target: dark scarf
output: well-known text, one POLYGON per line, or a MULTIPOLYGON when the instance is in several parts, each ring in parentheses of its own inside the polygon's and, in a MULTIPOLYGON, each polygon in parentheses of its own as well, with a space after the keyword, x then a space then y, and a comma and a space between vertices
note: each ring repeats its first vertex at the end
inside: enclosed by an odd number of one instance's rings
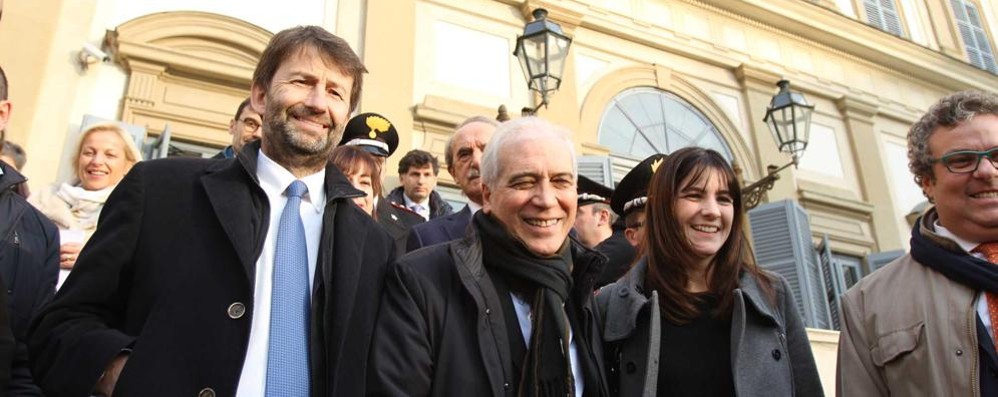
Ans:
POLYGON ((947 250, 923 235, 920 230, 921 218, 919 219, 912 231, 911 244, 911 255, 917 262, 942 274, 947 278, 976 290, 981 290, 998 294, 998 266, 987 261, 964 253, 947 250))
POLYGON ((556 257, 542 257, 534 255, 518 240, 511 236, 496 219, 480 211, 473 216, 473 224, 482 240, 483 262, 487 269, 498 271, 507 277, 512 291, 532 291, 533 296, 529 300, 533 316, 531 338, 522 370, 519 392, 519 396, 559 396, 574 395, 574 384, 569 355, 569 320, 564 308, 571 286, 571 254, 567 238, 556 257))

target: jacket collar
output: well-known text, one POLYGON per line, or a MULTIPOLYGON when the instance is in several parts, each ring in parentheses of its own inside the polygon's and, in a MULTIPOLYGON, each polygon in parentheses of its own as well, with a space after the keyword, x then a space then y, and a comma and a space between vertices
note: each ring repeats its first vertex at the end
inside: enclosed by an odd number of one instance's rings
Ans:
MULTIPOLYGON (((647 257, 642 257, 622 279, 601 293, 613 294, 609 299, 608 309, 606 314, 605 339, 609 341, 621 340, 631 335, 636 328, 639 315, 646 305, 652 306, 647 310, 658 310, 657 291, 651 291, 650 297, 645 294, 644 289, 647 266, 647 257)), ((743 272, 739 280, 739 287, 735 292, 735 299, 742 299, 753 306, 759 314, 777 324, 782 323, 776 317, 770 300, 766 298, 757 281, 747 272, 743 272)), ((774 281, 774 286, 779 284, 774 281)))
MULTIPOLYGON (((346 178, 339 169, 330 162, 327 162, 324 187, 326 195, 326 205, 337 199, 346 198, 362 197, 367 194, 355 188, 346 178)), ((238 165, 244 170, 257 186, 259 186, 259 180, 257 176, 258 160, 258 155, 261 145, 260 141, 258 140, 245 145, 236 157, 238 165)), ((216 169, 226 168, 229 164, 225 162, 216 162, 216 169)))
POLYGON ((25 182, 26 178, 11 166, 0 160, 0 191, 5 191, 10 189, 17 184, 25 182))
POLYGON ((937 234, 934 226, 938 219, 938 214, 934 206, 928 209, 918 220, 916 225, 921 233, 921 235, 939 246, 954 253, 965 254, 966 252, 958 243, 950 239, 937 234))

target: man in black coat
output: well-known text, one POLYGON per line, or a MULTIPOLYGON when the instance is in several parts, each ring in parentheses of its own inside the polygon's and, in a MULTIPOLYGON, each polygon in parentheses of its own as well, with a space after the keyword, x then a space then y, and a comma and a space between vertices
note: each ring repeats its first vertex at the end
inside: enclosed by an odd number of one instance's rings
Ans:
POLYGON ((31 344, 35 373, 49 396, 121 395, 162 396, 241 396, 275 394, 271 387, 283 382, 296 390, 283 393, 318 396, 363 396, 367 353, 385 271, 394 251, 389 237, 349 199, 362 196, 327 159, 338 141, 349 113, 358 104, 364 67, 347 43, 318 26, 290 28, 272 37, 254 73, 251 94, 253 108, 264 115, 263 139, 245 146, 235 160, 167 159, 138 163, 116 188, 103 210, 97 231, 84 249, 73 272, 56 298, 34 322, 31 344), (287 369, 301 370, 302 376, 274 376, 287 369), (287 361, 271 362, 273 356, 287 361))
MULTIPOLYGON (((13 396, 41 396, 41 390, 35 383, 30 370, 27 343, 28 328, 35 312, 54 295, 59 268, 59 240, 57 227, 16 192, 17 186, 22 186, 26 179, 10 165, 0 161, 0 281, 5 283, 0 290, 7 293, 0 293, 0 328, 0 395, 13 396)), ((4 141, 4 131, 12 108, 7 98, 7 81, 4 72, 0 68, 0 146, 4 141)))
POLYGON ((498 124, 496 120, 483 116, 474 116, 461 123, 448 141, 445 151, 445 157, 448 171, 469 201, 465 208, 455 213, 434 219, 411 228, 406 244, 406 252, 411 252, 419 248, 446 242, 465 237, 472 215, 482 207, 481 157, 498 124))
POLYGON ((368 394, 379 396, 607 396, 603 374, 601 338, 592 307, 592 286, 606 258, 568 238, 576 213, 576 165, 573 145, 567 132, 540 119, 528 117, 500 125, 482 160, 483 209, 474 215, 469 235, 462 239, 417 250, 400 259, 388 278, 371 348, 368 394))
POLYGON ((229 124, 228 130, 231 137, 231 144, 211 158, 216 159, 228 159, 235 158, 245 144, 261 139, 261 128, 262 122, 261 115, 254 110, 250 104, 250 98, 246 98, 237 108, 237 111, 233 117, 229 124))

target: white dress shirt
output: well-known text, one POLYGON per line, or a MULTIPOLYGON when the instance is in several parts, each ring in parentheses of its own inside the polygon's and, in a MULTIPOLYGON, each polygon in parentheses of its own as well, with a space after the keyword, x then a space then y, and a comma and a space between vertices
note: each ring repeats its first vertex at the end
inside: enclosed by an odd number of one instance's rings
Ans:
POLYGON ((415 212, 421 216, 428 221, 431 215, 430 211, 429 198, 426 199, 422 202, 416 202, 412 200, 403 192, 402 197, 403 195, 405 207, 415 212), (418 205, 419 209, 413 207, 418 205))
MULTIPOLYGON (((510 291, 510 295, 518 318, 520 329, 529 351, 532 330, 531 309, 530 305, 524 300, 510 291)), ((584 383, 583 376, 573 332, 569 329, 570 344, 569 350, 576 397, 581 397, 584 389, 584 383)))
POLYGON ((482 206, 469 200, 467 203, 467 206, 470 210, 472 215, 473 215, 477 212, 482 209, 482 206))
MULTIPOLYGON (((256 174, 269 202, 270 207, 268 228, 262 251, 256 262, 254 298, 252 305, 247 305, 248 309, 252 308, 252 320, 248 347, 237 390, 237 396, 241 397, 260 396, 264 395, 265 390, 271 307, 271 297, 277 233, 281 216, 287 200, 284 192, 291 183, 297 179, 289 171, 266 156, 261 149, 258 153, 258 165, 256 174)), ((324 187, 325 169, 319 172, 300 179, 307 187, 308 191, 303 197, 300 212, 305 231, 307 250, 309 278, 309 291, 312 290, 322 227, 322 217, 325 206, 325 192, 324 187)))
MULTIPOLYGON (((969 255, 985 260, 987 260, 982 253, 971 252, 980 244, 960 238, 944 227, 938 221, 937 220, 934 224, 935 231, 937 235, 950 239, 956 243, 969 255)), ((978 292, 975 303, 978 316, 981 320, 987 331, 993 337, 994 333, 992 326, 988 304, 985 293, 978 292)))

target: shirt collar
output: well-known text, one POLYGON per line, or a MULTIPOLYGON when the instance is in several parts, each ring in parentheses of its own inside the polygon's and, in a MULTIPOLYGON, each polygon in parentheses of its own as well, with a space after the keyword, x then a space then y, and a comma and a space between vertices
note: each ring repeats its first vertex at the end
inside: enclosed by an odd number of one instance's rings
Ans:
POLYGON ((969 254, 973 254, 972 252, 980 243, 969 241, 958 236, 954 234, 950 231, 944 227, 936 220, 933 225, 935 230, 936 234, 941 237, 947 238, 953 241, 969 254))
POLYGON ((402 194, 404 201, 404 203, 407 208, 411 208, 411 206, 415 204, 418 205, 422 206, 424 208, 429 208, 429 200, 428 198, 422 202, 416 202, 412 200, 405 194, 403 189, 403 194, 402 194))
POLYGON ((474 202, 469 200, 467 203, 467 205, 471 212, 471 214, 475 214, 477 212, 482 209, 482 206, 474 202))
MULTIPOLYGON (((257 174, 262 188, 268 192, 278 192, 282 195, 289 185, 297 179, 291 172, 265 155, 261 148, 258 152, 258 157, 257 174)), ((299 179, 306 184, 308 191, 303 198, 303 201, 310 203, 316 212, 321 212, 324 207, 325 201, 325 193, 324 186, 326 169, 324 167, 321 171, 304 177, 299 179)))

